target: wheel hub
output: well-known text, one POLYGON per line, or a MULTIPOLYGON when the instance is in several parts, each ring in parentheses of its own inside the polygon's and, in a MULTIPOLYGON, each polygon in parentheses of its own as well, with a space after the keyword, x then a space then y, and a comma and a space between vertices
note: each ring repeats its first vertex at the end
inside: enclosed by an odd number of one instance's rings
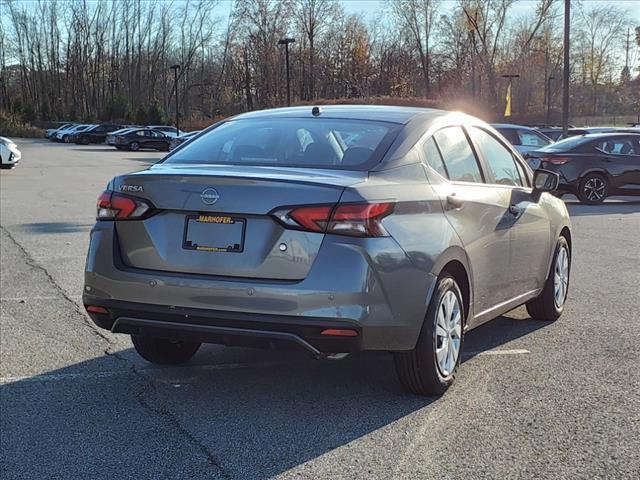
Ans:
POLYGON ((556 308, 562 307, 566 300, 569 278, 569 258, 567 248, 563 246, 559 248, 554 268, 554 300, 556 308))
POLYGON ((586 198, 592 201, 597 201, 603 198, 605 194, 605 183, 602 179, 595 177, 589 179, 585 182, 583 190, 586 198))
POLYGON ((454 370, 458 360, 460 349, 462 330, 462 317, 460 305, 457 297, 453 291, 449 290, 443 295, 438 306, 436 320, 436 356, 437 364, 441 374, 446 377, 450 375, 454 370))

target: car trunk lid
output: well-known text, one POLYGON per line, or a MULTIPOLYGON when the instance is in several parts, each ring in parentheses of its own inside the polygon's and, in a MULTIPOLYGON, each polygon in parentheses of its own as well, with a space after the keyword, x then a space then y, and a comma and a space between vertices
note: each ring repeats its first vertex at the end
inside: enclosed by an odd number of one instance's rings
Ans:
POLYGON ((213 166, 165 166, 160 164, 148 170, 116 178, 113 190, 150 200, 159 212, 145 220, 116 222, 116 231, 122 259, 129 267, 167 272, 278 280, 299 280, 305 278, 319 250, 324 234, 288 229, 268 213, 283 206, 323 204, 337 203, 345 187, 366 180, 367 172, 353 172, 294 168, 213 166))

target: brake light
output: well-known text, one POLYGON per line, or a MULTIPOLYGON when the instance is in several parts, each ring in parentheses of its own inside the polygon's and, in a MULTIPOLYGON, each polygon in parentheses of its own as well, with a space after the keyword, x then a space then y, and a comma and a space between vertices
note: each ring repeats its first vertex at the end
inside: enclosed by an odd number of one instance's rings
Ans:
POLYGON ((562 165, 570 161, 570 157, 554 156, 551 156, 547 157, 543 157, 541 160, 544 162, 550 163, 556 165, 562 165))
POLYGON ((96 220, 135 220, 143 218, 147 216, 152 212, 153 208, 149 202, 138 198, 110 191, 105 191, 98 197, 97 206, 97 211, 96 220))
POLYGON ((392 213, 395 204, 387 202, 383 203, 366 203, 311 206, 302 206, 291 209, 279 210, 272 214, 288 227, 322 233, 329 233, 353 236, 368 237, 379 237, 388 235, 381 222, 383 218, 392 213))

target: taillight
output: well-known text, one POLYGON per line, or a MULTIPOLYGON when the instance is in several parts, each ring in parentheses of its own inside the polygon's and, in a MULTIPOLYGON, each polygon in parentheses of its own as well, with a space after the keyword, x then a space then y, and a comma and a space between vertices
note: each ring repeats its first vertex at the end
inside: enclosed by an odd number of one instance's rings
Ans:
POLYGON ((145 200, 111 191, 105 191, 98 197, 97 206, 97 211, 96 220, 137 220, 146 217, 152 212, 153 208, 151 204, 145 200))
POLYGON ((570 161, 570 157, 554 156, 547 156, 549 157, 545 157, 541 158, 541 161, 549 163, 556 165, 562 165, 570 161))
POLYGON ((394 203, 359 203, 355 204, 322 205, 316 206, 303 206, 275 211, 273 215, 288 227, 322 233, 329 233, 353 236, 368 237, 379 237, 388 235, 381 222, 383 218, 393 212, 394 203))

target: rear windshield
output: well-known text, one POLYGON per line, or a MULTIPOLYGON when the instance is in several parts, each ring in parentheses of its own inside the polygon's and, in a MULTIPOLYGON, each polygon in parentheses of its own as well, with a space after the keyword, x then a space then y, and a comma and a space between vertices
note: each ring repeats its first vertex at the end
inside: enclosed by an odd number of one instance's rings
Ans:
POLYGON ((582 136, 577 136, 564 139, 552 144, 546 146, 540 149, 542 151, 568 151, 573 149, 590 140, 582 136))
POLYGON ((165 163, 180 164, 193 164, 204 163, 209 164, 277 166, 321 168, 361 169, 382 156, 376 151, 383 145, 389 145, 399 126, 382 122, 312 118, 266 118, 258 119, 233 120, 226 122, 184 146, 166 159, 165 163))

